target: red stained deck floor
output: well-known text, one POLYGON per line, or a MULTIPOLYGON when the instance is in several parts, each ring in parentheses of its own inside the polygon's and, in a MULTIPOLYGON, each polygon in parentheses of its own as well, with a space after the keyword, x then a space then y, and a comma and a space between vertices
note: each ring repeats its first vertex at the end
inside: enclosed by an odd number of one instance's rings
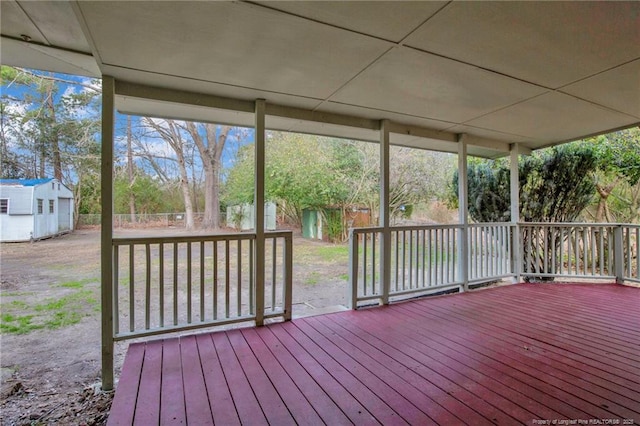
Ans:
POLYGON ((109 418, 109 424, 272 425, 406 424, 419 425, 542 424, 535 421, 567 419, 576 424, 640 424, 640 288, 606 284, 524 284, 446 296, 429 298, 382 307, 307 318, 256 328, 248 328, 134 344, 129 347, 109 418))

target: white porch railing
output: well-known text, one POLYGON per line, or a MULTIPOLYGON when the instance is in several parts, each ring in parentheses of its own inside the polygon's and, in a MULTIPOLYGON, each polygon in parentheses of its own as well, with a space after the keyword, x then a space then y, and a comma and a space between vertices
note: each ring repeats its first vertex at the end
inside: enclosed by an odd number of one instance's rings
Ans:
POLYGON ((626 281, 640 282, 639 276, 638 244, 640 233, 640 225, 569 223, 523 223, 519 225, 524 256, 522 260, 522 276, 538 278, 567 277, 598 279, 614 279, 619 282, 626 281))
POLYGON ((640 225, 565 223, 485 223, 467 225, 466 231, 463 225, 441 225, 390 227, 390 263, 391 267, 389 291, 385 294, 381 257, 383 232, 383 227, 355 228, 350 231, 350 304, 353 309, 366 304, 416 296, 457 287, 463 289, 469 284, 487 282, 520 275, 529 279, 541 279, 557 277, 600 279, 614 279, 619 282, 626 281, 640 282, 640 260, 638 256, 638 246, 640 238, 640 225), (520 232, 520 259, 514 259, 513 234, 516 229, 520 232), (466 253, 462 249, 462 236, 466 234, 466 253), (466 270, 460 268, 466 262, 466 270))
MULTIPOLYGON (((460 241, 464 225, 440 225, 391 227, 391 280, 388 298, 395 299, 419 295, 480 282, 493 280, 512 275, 511 268, 511 224, 481 224, 468 226, 467 239, 468 255, 466 272, 461 270, 462 249, 460 241)), ((384 299, 384 287, 382 283, 381 260, 382 227, 376 227, 351 229, 350 237, 350 278, 351 286, 350 301, 351 307, 356 307, 364 302, 384 299)))
POLYGON ((255 234, 247 233, 194 236, 142 238, 113 238, 113 337, 114 341, 252 320, 256 320, 256 308, 264 306, 264 318, 281 316, 285 319, 291 319, 292 267, 292 233, 288 231, 265 232, 266 242, 264 292, 265 298, 264 303, 256 303, 255 274, 255 234))

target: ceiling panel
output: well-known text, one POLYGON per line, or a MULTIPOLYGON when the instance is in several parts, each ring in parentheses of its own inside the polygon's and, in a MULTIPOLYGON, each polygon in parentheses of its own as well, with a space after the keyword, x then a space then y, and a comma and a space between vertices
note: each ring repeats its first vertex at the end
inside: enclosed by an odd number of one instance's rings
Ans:
POLYGON ((104 64, 196 79, 206 82, 216 82, 248 88, 320 98, 327 97, 351 78, 361 69, 389 48, 389 43, 298 18, 253 5, 225 2, 203 2, 186 5, 182 2, 123 2, 114 4, 99 2, 79 3, 104 64))
POLYGON ((70 2, 64 1, 45 2, 43 1, 20 1, 20 5, 39 29, 45 36, 48 44, 81 52, 90 53, 91 50, 83 32, 81 28, 78 24, 70 2))
POLYGON ((317 21, 396 42, 401 40, 445 5, 448 2, 434 1, 419 1, 409 2, 387 1, 321 1, 267 1, 260 4, 317 21))
POLYGON ((471 134, 482 138, 509 143, 529 143, 534 141, 530 138, 519 135, 492 130, 468 125, 460 124, 447 128, 445 131, 460 134, 471 134))
POLYGON ((598 132, 604 132, 633 124, 638 120, 633 117, 615 112, 561 93, 551 92, 536 98, 471 121, 467 124, 478 127, 489 129, 498 129, 502 131, 525 136, 535 141, 530 148, 538 148, 547 145, 552 142, 559 141, 574 140, 598 132))
POLYGON ((640 119, 640 59, 573 84, 562 88, 561 91, 611 108, 619 111, 623 111, 629 114, 633 114, 636 118, 640 119))
POLYGON ((403 114, 379 110, 374 108, 370 108, 332 102, 325 102, 315 109, 319 111, 323 111, 376 120, 383 118, 396 122, 410 125, 423 127, 438 130, 443 130, 451 126, 452 122, 441 121, 403 114))
POLYGON ((406 40, 405 44, 490 69, 550 88, 557 88, 596 73, 640 57, 640 2, 508 2, 453 2, 406 40))
POLYGON ((16 1, 12 0, 3 0, 1 4, 2 6, 0 17, 0 25, 3 35, 20 39, 22 35, 28 35, 34 42, 46 44, 46 38, 41 34, 36 26, 16 1))
POLYGON ((333 96, 330 100, 342 103, 376 108, 385 111, 408 114, 421 117, 460 123, 501 108, 543 93, 544 89, 478 68, 433 55, 406 48, 395 48, 333 96))

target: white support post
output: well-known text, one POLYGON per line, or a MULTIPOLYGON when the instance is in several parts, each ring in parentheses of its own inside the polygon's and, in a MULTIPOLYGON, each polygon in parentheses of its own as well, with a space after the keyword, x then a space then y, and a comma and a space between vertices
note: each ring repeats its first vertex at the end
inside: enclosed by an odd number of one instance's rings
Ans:
POLYGON ((115 82, 114 78, 109 76, 102 76, 102 114, 101 147, 101 198, 102 202, 101 211, 101 333, 102 339, 101 343, 102 355, 102 389, 109 392, 114 386, 114 374, 113 367, 114 363, 113 294, 113 250, 112 246, 113 232, 113 154, 114 136, 115 108, 114 104, 115 82))
POLYGON ((522 265, 522 257, 520 228, 519 223, 520 219, 519 210, 520 201, 519 196, 519 170, 518 166, 520 150, 519 144, 515 143, 511 145, 510 154, 510 189, 511 221, 513 225, 512 252, 512 263, 513 261, 512 271, 514 275, 513 281, 517 283, 521 281, 522 265))
POLYGON ((254 195, 254 228, 256 236, 255 252, 255 281, 256 325, 261 327, 264 323, 265 285, 265 232, 264 228, 265 218, 264 208, 265 194, 265 187, 264 183, 265 171, 265 100, 260 99, 255 101, 255 172, 254 195))
POLYGON ((458 140, 458 189, 459 211, 459 222, 462 226, 458 236, 458 270, 460 281, 462 281, 462 291, 468 291, 469 273, 469 250, 468 227, 469 222, 468 215, 468 181, 467 158, 467 147, 466 134, 460 134, 458 140))
POLYGON ((380 255, 380 275, 382 282, 382 304, 389 304, 389 297, 391 282, 391 241, 390 218, 390 196, 389 192, 390 184, 390 171, 389 167, 390 161, 390 153, 389 132, 390 124, 388 120, 382 120, 380 124, 380 209, 379 213, 382 230, 382 235, 380 255))

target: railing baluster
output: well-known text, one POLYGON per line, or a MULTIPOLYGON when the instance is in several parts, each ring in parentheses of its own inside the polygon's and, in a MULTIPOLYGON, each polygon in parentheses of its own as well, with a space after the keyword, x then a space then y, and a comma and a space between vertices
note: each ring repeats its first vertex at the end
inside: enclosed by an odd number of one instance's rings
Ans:
POLYGON ((191 324, 192 320, 192 246, 191 242, 187 242, 187 259, 186 263, 187 267, 187 323, 191 324))
POLYGON ((429 286, 432 286, 434 281, 433 272, 433 229, 429 229, 428 234, 428 261, 429 259, 428 268, 429 286))
POLYGON ((159 246, 159 308, 159 323, 160 327, 164 327, 164 309, 165 311, 164 302, 164 243, 160 243, 159 246))
POLYGON ((135 266, 134 257, 134 245, 130 243, 129 248, 129 308, 130 332, 133 332, 135 329, 135 277, 134 264, 135 266))
POLYGON ((213 241, 213 257, 212 261, 213 265, 213 296, 212 300, 213 306, 213 319, 216 320, 218 319, 218 277, 219 272, 218 269, 218 241, 213 241))
POLYGON ((625 235, 625 250, 624 248, 625 264, 627 265, 627 269, 626 276, 631 276, 632 265, 631 252, 631 235, 630 229, 624 229, 623 227, 623 231, 625 235))
POLYGON ((583 267, 584 275, 588 275, 589 254, 588 247, 588 228, 590 228, 586 226, 584 227, 583 228, 583 245, 582 249, 583 255, 583 267))
POLYGON ((242 308, 242 240, 237 240, 237 280, 237 316, 242 316, 241 306, 242 308))
POLYGON ((372 242, 371 265, 371 272, 372 294, 376 294, 376 248, 377 232, 373 232, 372 235, 372 242))
POLYGON ((409 231, 409 288, 413 288, 413 231, 409 231))
POLYGON ((178 243, 174 243, 173 246, 173 307, 173 321, 174 325, 178 325, 178 261, 179 261, 178 257, 178 253, 179 247, 178 243))
POLYGON ((200 243, 200 321, 203 322, 205 321, 205 244, 203 240, 200 243))
POLYGON ((634 230, 636 231, 635 240, 636 265, 636 274, 635 278, 640 280, 640 226, 639 226, 634 230))
POLYGON ((581 239, 582 234, 581 229, 575 227, 575 240, 574 244, 575 254, 575 275, 581 275, 583 257, 581 239))
POLYGON ((446 229, 447 239, 447 282, 451 282, 455 280, 453 278, 454 268, 455 254, 456 252, 454 235, 455 231, 454 229, 446 229))
POLYGON ((230 262, 229 258, 230 254, 229 240, 225 240, 225 318, 229 319, 230 315, 230 262))
POLYGON ((369 232, 367 232, 362 234, 363 242, 363 256, 362 269, 363 281, 362 279, 363 287, 363 295, 366 296, 368 292, 367 291, 368 284, 367 275, 367 256, 368 236, 369 232))
POLYGON ((249 240, 249 309, 250 315, 255 315, 256 310, 255 309, 256 305, 255 300, 255 277, 254 272, 255 264, 254 257, 255 245, 255 241, 253 238, 249 240))
POLYGON ((145 278, 145 329, 149 330, 150 326, 151 300, 151 263, 150 244, 146 243, 145 246, 145 259, 146 263, 145 278))
POLYGON ((113 291, 112 295, 113 303, 113 334, 116 335, 120 333, 120 328, 119 321, 120 317, 119 306, 119 265, 120 267, 119 258, 119 252, 120 246, 115 245, 113 248, 113 291))
POLYGON ((276 256, 277 250, 277 241, 275 237, 272 240, 272 312, 275 311, 276 305, 276 284, 277 262, 276 263, 277 258, 276 256))
POLYGON ((424 229, 420 232, 422 235, 422 245, 421 243, 422 249, 422 287, 426 287, 427 285, 427 275, 426 277, 427 269, 427 246, 426 233, 424 229))
POLYGON ((394 273, 390 275, 394 278, 394 290, 398 292, 399 286, 399 238, 398 231, 392 230, 391 233, 394 243, 395 250, 394 251, 394 256, 395 261, 392 266, 394 273))

